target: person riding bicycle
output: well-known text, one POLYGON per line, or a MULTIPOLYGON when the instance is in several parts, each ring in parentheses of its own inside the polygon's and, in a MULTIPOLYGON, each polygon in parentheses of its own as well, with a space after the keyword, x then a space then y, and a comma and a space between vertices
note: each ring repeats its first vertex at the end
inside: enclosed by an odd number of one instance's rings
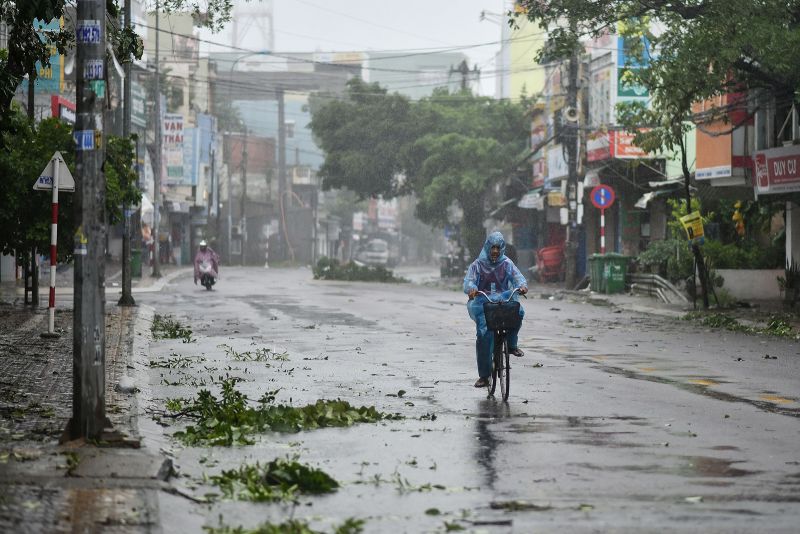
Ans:
MULTIPOLYGON (((497 231, 489 235, 478 258, 470 265, 463 282, 463 291, 470 297, 467 305, 470 318, 476 323, 476 354, 479 377, 474 387, 484 387, 488 386, 492 368, 492 353, 494 333, 488 330, 483 308, 486 298, 478 294, 478 291, 498 295, 505 291, 518 288, 521 295, 528 292, 527 281, 515 264, 505 254, 506 243, 501 232, 497 231)), ((518 347, 518 330, 508 332, 509 353, 519 357, 524 354, 518 347)), ((524 316, 524 311, 520 306, 520 317, 524 316)))

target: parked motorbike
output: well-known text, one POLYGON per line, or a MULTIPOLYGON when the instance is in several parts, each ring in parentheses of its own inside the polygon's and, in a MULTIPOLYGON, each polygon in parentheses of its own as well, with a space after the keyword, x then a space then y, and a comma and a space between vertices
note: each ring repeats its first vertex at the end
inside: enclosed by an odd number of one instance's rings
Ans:
POLYGON ((209 261, 202 261, 199 266, 200 282, 207 290, 211 290, 213 285, 216 283, 216 273, 211 262, 209 261))

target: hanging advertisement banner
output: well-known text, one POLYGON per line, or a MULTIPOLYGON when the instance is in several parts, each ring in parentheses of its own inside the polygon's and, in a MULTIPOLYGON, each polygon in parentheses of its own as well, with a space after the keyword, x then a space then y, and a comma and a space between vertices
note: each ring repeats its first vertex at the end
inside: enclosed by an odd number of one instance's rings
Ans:
MULTIPOLYGON (((63 59, 54 45, 47 44, 50 52, 49 66, 44 66, 41 61, 36 61, 35 65, 36 75, 34 86, 36 93, 58 94, 62 92, 64 87, 64 76, 63 59)), ((49 42, 48 35, 61 32, 62 22, 60 19, 54 19, 48 22, 43 21, 35 18, 33 24, 40 40, 44 43, 49 42)), ((19 87, 27 94, 28 80, 24 78, 19 87)))
POLYGON ((146 120, 145 101, 146 103, 146 92, 144 86, 135 81, 132 81, 131 86, 131 96, 132 100, 131 113, 131 123, 144 129, 147 125, 146 120))
POLYGON ((184 140, 184 119, 182 114, 166 113, 164 115, 162 131, 163 133, 163 147, 166 170, 166 183, 173 185, 183 181, 184 173, 184 154, 183 150, 184 140))

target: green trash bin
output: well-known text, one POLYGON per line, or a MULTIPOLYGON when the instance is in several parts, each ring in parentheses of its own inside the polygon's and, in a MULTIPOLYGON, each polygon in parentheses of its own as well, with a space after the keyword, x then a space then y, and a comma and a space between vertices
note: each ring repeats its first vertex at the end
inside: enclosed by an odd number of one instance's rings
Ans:
POLYGON ((603 283, 604 287, 602 291, 607 294, 618 293, 624 293, 629 257, 616 253, 607 253, 603 259, 603 283))
POLYGON ((604 256, 600 254, 592 254, 592 256, 588 259, 590 267, 590 289, 595 292, 602 292, 605 290, 604 275, 603 276, 604 268, 604 256))
POLYGON ((142 274, 142 262, 141 257, 142 251, 139 249, 131 249, 131 277, 141 278, 142 274))

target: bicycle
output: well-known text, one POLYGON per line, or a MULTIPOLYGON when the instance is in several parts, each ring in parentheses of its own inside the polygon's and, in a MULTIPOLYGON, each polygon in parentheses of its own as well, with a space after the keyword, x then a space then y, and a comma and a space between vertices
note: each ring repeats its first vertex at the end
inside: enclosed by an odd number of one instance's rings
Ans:
POLYGON ((515 288, 510 294, 507 299, 498 301, 494 300, 483 291, 477 291, 488 299, 483 305, 487 328, 493 331, 494 337, 491 381, 488 387, 490 396, 494 395, 498 380, 500 383, 502 400, 507 401, 509 397, 510 383, 510 362, 507 335, 509 331, 520 328, 522 320, 520 316, 520 302, 511 300, 520 288, 515 288))

